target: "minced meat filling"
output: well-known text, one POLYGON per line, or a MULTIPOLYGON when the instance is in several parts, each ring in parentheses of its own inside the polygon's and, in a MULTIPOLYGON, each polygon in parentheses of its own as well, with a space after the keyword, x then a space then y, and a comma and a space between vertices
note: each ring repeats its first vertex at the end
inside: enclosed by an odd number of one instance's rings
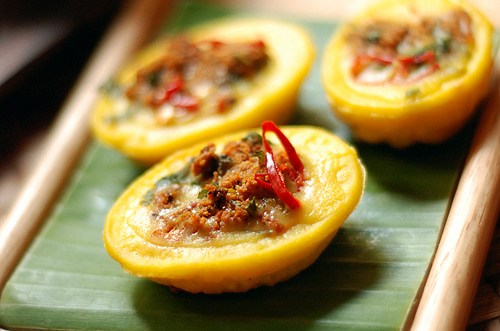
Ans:
POLYGON ((224 112, 237 102, 238 96, 233 87, 233 83, 242 79, 251 79, 268 63, 265 44, 261 41, 241 43, 225 43, 217 41, 203 41, 195 44, 183 37, 172 38, 168 44, 163 57, 150 65, 138 71, 135 83, 126 90, 127 98, 157 110, 158 115, 158 121, 168 121, 173 116, 175 111, 179 113, 199 111, 205 108, 211 108, 210 112, 224 112), (170 115, 162 119, 166 114, 170 115))
POLYGON ((464 11, 458 8, 438 17, 421 17, 417 23, 412 24, 377 20, 364 25, 355 26, 348 35, 348 41, 357 57, 354 62, 352 70, 354 76, 367 82, 403 82, 413 73, 418 71, 418 75, 411 77, 419 79, 426 76, 437 70, 445 59, 451 56, 468 56, 469 50, 474 44, 471 26, 471 17, 464 11), (385 75, 376 75, 376 70, 380 72, 385 70, 385 75), (370 77, 363 75, 368 70, 370 77))
MULTIPOLYGON (((181 180, 176 174, 167 176, 168 185, 157 183, 150 204, 153 223, 155 228, 152 232, 152 236, 172 240, 178 240, 190 235, 198 235, 206 237, 215 237, 218 232, 245 231, 266 231, 272 233, 280 233, 287 230, 282 221, 288 212, 288 208, 275 194, 260 186, 255 179, 255 174, 266 174, 265 157, 261 135, 252 134, 239 141, 226 143, 221 154, 216 154, 216 146, 212 144, 207 145, 186 169, 180 170, 184 173, 181 180), (197 194, 194 199, 186 198, 186 191, 193 187, 198 187, 197 194)), ((285 151, 275 153, 280 167, 286 178, 293 177, 294 169, 289 163, 285 151)))

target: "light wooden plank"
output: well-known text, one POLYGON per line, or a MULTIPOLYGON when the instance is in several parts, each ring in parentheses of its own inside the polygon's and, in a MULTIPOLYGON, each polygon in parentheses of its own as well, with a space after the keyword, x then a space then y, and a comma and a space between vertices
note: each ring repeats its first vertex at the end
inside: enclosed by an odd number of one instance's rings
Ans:
POLYGON ((89 115, 96 98, 96 93, 98 86, 107 79, 141 46, 149 39, 158 26, 165 18, 166 9, 171 5, 170 1, 154 0, 136 0, 128 3, 119 17, 99 45, 65 104, 48 137, 38 165, 27 180, 13 208, 0 228, 0 290, 4 286, 10 274, 41 223, 44 215, 57 195, 59 190, 66 179, 81 151, 87 144, 89 136, 89 115))
POLYGON ((500 128, 500 86, 496 78, 487 103, 484 108, 476 133, 457 188, 445 227, 411 330, 461 330, 466 328, 473 302, 496 223, 500 206, 500 128))

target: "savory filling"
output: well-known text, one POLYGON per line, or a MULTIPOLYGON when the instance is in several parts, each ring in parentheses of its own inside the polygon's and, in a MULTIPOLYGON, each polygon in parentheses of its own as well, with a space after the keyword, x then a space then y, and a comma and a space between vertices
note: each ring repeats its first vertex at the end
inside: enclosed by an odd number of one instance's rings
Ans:
POLYGON ((227 112, 235 104, 251 83, 253 78, 265 67, 269 60, 264 43, 260 40, 250 42, 228 43, 213 40, 194 43, 189 41, 184 37, 177 37, 169 41, 165 50, 165 55, 160 59, 138 71, 134 83, 125 90, 125 97, 137 108, 143 107, 152 111, 157 124, 164 125, 187 121, 202 114, 219 113, 227 112))
POLYGON ((355 56, 351 68, 352 74, 357 82, 365 84, 381 84, 385 83, 398 84, 415 82, 430 75, 438 70, 449 70, 453 69, 454 73, 464 70, 474 44, 474 39, 471 29, 471 17, 464 11, 458 8, 438 17, 421 17, 418 22, 413 24, 401 22, 384 21, 380 20, 353 27, 348 39, 355 56))
MULTIPOLYGON (((280 199, 273 186, 273 175, 268 172, 269 162, 262 136, 254 133, 240 140, 225 144, 220 154, 216 154, 216 147, 213 143, 208 145, 180 171, 160 179, 152 190, 145 195, 142 203, 150 208, 150 212, 153 230, 150 236, 171 241, 180 241, 193 235, 204 238, 214 238, 222 232, 249 231, 257 231, 272 234, 279 234, 287 230, 291 223, 286 219, 290 212, 289 201, 280 199)), ((294 193, 299 191, 303 183, 302 170, 297 170, 290 162, 286 148, 274 154, 274 159, 286 186, 284 189, 294 193)))

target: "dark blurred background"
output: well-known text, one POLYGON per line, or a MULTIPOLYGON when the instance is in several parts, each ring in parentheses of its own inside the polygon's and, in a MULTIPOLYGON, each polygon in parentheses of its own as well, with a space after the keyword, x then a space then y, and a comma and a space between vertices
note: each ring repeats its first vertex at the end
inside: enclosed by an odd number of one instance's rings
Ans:
POLYGON ((124 0, 59 0, 53 1, 31 0, 22 0, 18 1, 0 0, 0 157, 3 166, 8 162, 9 156, 26 139, 51 123, 101 37, 123 5, 124 0))

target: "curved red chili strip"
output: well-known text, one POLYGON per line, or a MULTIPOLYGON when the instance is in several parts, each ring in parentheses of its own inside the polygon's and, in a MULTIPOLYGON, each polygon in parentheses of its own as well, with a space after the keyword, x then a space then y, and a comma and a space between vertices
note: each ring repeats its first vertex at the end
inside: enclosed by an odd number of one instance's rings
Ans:
POLYGON ((264 173, 261 174, 255 174, 255 179, 259 185, 268 190, 272 192, 274 192, 274 190, 270 183, 267 182, 259 178, 261 177, 265 177, 268 175, 264 173))
POLYGON ((161 100, 162 104, 164 102, 168 102, 175 93, 179 93, 182 90, 183 86, 183 80, 181 75, 177 75, 170 81, 169 81, 165 88, 165 93, 162 99, 161 100))
POLYGON ((198 98, 189 94, 185 94, 179 93, 175 98, 171 98, 171 103, 176 107, 182 108, 189 111, 194 111, 198 110, 200 103, 198 99, 198 98))
POLYGON ((382 55, 377 55, 363 54, 357 56, 352 67, 352 73, 356 78, 370 62, 377 62, 381 64, 391 64, 394 62, 398 62, 402 64, 399 68, 399 72, 404 77, 408 76, 410 72, 409 68, 407 66, 427 63, 429 66, 423 73, 407 82, 416 81, 425 77, 440 69, 439 64, 434 61, 436 57, 434 52, 430 50, 414 56, 405 57, 401 56, 394 57, 382 55))
POLYGON ((276 134, 284 148, 293 167, 298 173, 300 178, 302 177, 304 168, 302 163, 292 144, 279 128, 272 122, 269 121, 262 124, 262 130, 263 142, 266 153, 266 165, 267 173, 271 187, 277 196, 288 206, 292 209, 298 208, 300 207, 300 203, 286 187, 284 176, 279 169, 272 149, 265 136, 266 132, 270 131, 276 134))
POLYGON ((265 132, 270 131, 274 132, 278 137, 286 152, 290 162, 295 170, 302 175, 304 168, 303 164, 290 141, 288 139, 284 134, 272 121, 262 123, 263 136, 263 140, 265 140, 265 132))
POLYGON ((395 58, 395 56, 386 54, 366 54, 365 56, 369 59, 378 63, 383 64, 390 64, 394 62, 395 58))
POLYGON ((352 72, 354 76, 358 76, 364 69, 366 66, 373 62, 376 62, 380 64, 387 65, 391 64, 394 62, 395 58, 394 56, 386 55, 363 54, 361 54, 356 57, 356 58, 352 67, 352 72))
POLYGON ((435 55, 433 51, 426 51, 426 52, 409 57, 398 57, 398 61, 405 64, 420 64, 428 62, 429 63, 433 63, 435 59, 435 55))

